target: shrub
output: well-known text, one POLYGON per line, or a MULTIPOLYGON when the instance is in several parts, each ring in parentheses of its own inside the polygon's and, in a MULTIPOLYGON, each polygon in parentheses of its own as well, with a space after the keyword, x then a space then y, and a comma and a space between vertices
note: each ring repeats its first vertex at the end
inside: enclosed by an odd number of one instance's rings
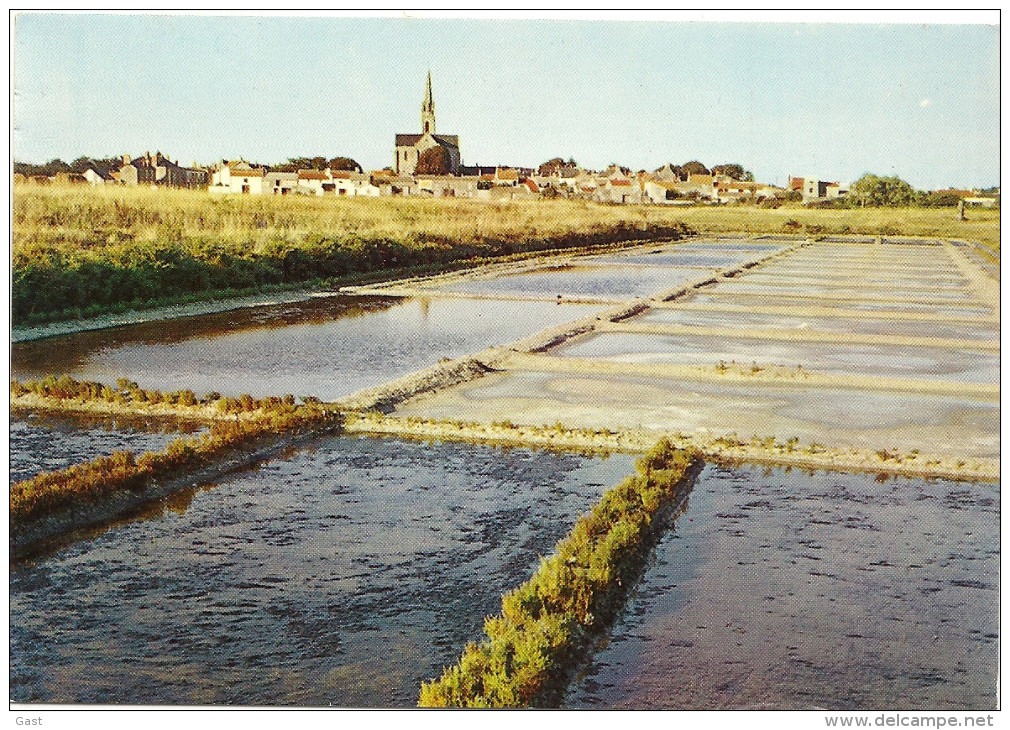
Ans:
POLYGON ((636 560, 653 531, 654 519, 659 510, 687 486, 687 474, 697 455, 677 449, 665 438, 636 464, 637 473, 608 491, 594 508, 578 520, 568 535, 559 542, 552 557, 542 559, 536 573, 526 582, 502 597, 502 615, 485 619, 485 642, 468 644, 457 665, 445 669, 440 679, 422 684, 419 701, 420 706, 521 707, 546 703, 560 692, 576 657, 590 649, 592 636, 616 614, 618 601, 637 567, 636 560))
MULTIPOLYGON (((149 452, 136 457, 131 452, 121 452, 55 472, 47 472, 14 484, 10 487, 10 516, 12 529, 20 524, 81 502, 96 502, 108 494, 125 489, 142 490, 151 478, 165 479, 184 474, 189 468, 200 468, 228 451, 268 435, 339 429, 343 419, 340 413, 317 404, 299 406, 291 405, 279 407, 243 421, 215 422, 207 432, 198 437, 182 437, 173 441, 161 452, 149 452)), ((40 383, 33 381, 23 384, 12 381, 12 393, 20 389, 33 392, 33 388, 45 390, 58 381, 48 378, 40 383)), ((181 401, 196 403, 193 391, 184 390, 172 395, 181 401)), ((126 398, 124 391, 116 391, 115 399, 126 398)), ((227 399, 220 399, 217 407, 223 411, 222 405, 227 399)), ((100 385, 95 391, 100 395, 102 390, 100 385)), ((79 389, 90 384, 77 384, 79 389)))

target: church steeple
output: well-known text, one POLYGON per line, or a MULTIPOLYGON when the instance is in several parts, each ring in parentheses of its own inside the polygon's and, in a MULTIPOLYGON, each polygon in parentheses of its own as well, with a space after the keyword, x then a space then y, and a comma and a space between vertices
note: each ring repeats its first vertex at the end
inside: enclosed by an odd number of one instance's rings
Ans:
POLYGON ((435 134, 436 129, 435 124, 435 111, 432 93, 431 78, 431 74, 429 69, 427 80, 427 84, 425 98, 422 107, 421 117, 422 125, 422 133, 428 133, 435 134))

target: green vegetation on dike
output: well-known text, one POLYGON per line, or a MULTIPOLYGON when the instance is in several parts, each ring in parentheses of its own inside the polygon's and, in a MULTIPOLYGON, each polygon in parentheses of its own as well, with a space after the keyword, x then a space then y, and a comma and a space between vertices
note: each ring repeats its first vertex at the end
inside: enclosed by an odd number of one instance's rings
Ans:
MULTIPOLYGON (((265 437, 298 435, 302 433, 340 430, 343 415, 312 398, 298 405, 292 397, 256 399, 246 395, 236 398, 223 398, 211 393, 201 401, 212 404, 222 413, 249 413, 249 418, 215 421, 205 433, 192 437, 179 437, 160 452, 148 452, 138 456, 131 452, 122 451, 59 471, 46 472, 10 486, 10 516, 12 531, 24 524, 69 507, 100 502, 105 497, 124 490, 143 491, 151 479, 170 479, 209 465, 227 456, 232 450, 248 446, 265 437)), ((135 384, 122 379, 115 390, 97 383, 81 382, 65 376, 57 379, 51 376, 39 381, 11 382, 11 397, 30 393, 57 400, 165 403, 187 406, 199 405, 190 390, 169 394, 137 388, 135 384)))
POLYGON ((628 586, 634 579, 655 533, 661 511, 689 491, 691 467, 697 463, 698 455, 676 448, 664 438, 637 463, 637 472, 608 491, 589 513, 581 517, 567 536, 559 542, 553 555, 544 559, 531 579, 503 597, 501 615, 485 619, 485 641, 467 645, 457 665, 445 669, 440 679, 422 684, 418 705, 422 707, 519 707, 552 705, 559 700, 571 671, 588 654, 598 637, 619 610, 628 586))

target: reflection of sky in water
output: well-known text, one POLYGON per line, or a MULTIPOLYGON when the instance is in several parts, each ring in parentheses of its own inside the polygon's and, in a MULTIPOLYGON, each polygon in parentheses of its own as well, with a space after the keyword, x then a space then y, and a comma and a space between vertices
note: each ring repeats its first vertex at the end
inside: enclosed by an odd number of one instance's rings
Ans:
POLYGON ((667 309, 653 309, 626 322, 649 324, 672 324, 703 327, 780 329, 847 334, 870 334, 961 339, 996 340, 999 336, 999 326, 974 323, 959 323, 878 318, 811 317, 751 313, 742 310, 730 312, 671 308, 667 309))
POLYGON ((541 270, 486 279, 469 280, 444 287, 446 291, 475 294, 530 295, 552 297, 558 295, 592 297, 614 300, 623 300, 657 294, 687 282, 704 278, 710 273, 703 269, 693 268, 622 266, 603 266, 575 267, 553 270, 541 270))
POLYGON ((873 375, 980 383, 997 383, 999 376, 999 355, 992 353, 962 351, 943 348, 906 348, 848 343, 798 343, 770 340, 682 335, 668 336, 644 334, 605 333, 589 336, 551 350, 551 354, 583 358, 600 358, 620 362, 713 365, 721 361, 748 364, 753 362, 794 367, 800 365, 806 370, 858 375, 873 375))
POLYGON ((716 287, 719 292, 732 294, 736 293, 769 296, 781 296, 789 298, 799 295, 806 295, 839 297, 891 299, 904 299, 945 300, 956 302, 970 303, 974 296, 973 291, 966 289, 903 289, 896 285, 886 289, 877 288, 869 290, 851 286, 842 286, 815 282, 805 285, 781 285, 746 281, 742 279, 728 282, 720 282, 716 287))
POLYGON ((585 676, 569 691, 566 706, 701 709, 873 709, 978 709, 995 707, 998 659, 999 486, 901 478, 878 480, 874 476, 751 467, 729 469, 711 466, 703 472, 691 494, 688 510, 659 544, 656 555, 605 646, 595 656, 585 676))
POLYGON ((631 456, 602 459, 538 451, 372 439, 326 438, 255 468, 229 476, 152 518, 127 522, 30 565, 11 570, 11 699, 24 702, 380 706, 415 706, 421 680, 437 677, 481 631, 484 616, 500 611, 501 594, 522 582, 582 512, 633 469, 631 456))
POLYGON ((754 306, 784 305, 802 307, 828 307, 840 309, 854 309, 864 311, 881 311, 922 312, 932 314, 960 317, 992 317, 995 311, 990 307, 982 306, 963 306, 947 302, 927 303, 923 300, 908 303, 900 301, 881 301, 857 298, 849 299, 830 299, 820 298, 813 294, 805 296, 746 293, 734 293, 718 287, 710 287, 677 301, 688 301, 701 304, 735 305, 743 309, 754 306))
POLYGON ((237 310, 220 314, 85 333, 13 345, 12 377, 23 379, 51 373, 68 373, 76 378, 111 382, 125 376, 145 387, 166 390, 189 388, 200 394, 216 391, 226 395, 312 395, 331 400, 437 363, 441 357, 455 357, 510 342, 591 313, 594 307, 546 302, 351 298, 318 300, 263 308, 237 310))
POLYGON ((400 406, 400 415, 490 421, 507 418, 516 423, 552 425, 557 422, 580 427, 619 429, 639 426, 662 430, 724 434, 798 436, 805 444, 815 441, 834 446, 876 450, 883 445, 905 451, 918 449, 925 453, 957 458, 998 458, 1000 451, 1000 403, 963 397, 829 388, 810 389, 800 385, 778 384, 769 387, 622 375, 576 375, 535 372, 517 372, 493 375, 400 406))

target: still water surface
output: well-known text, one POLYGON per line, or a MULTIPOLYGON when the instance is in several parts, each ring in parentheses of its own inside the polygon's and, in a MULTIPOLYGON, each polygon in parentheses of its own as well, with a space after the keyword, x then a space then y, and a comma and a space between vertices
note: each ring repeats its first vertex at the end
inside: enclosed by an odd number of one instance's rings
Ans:
POLYGON ((499 612, 501 594, 522 582, 582 512, 633 469, 630 456, 599 459, 537 451, 334 436, 171 501, 157 516, 120 525, 32 564, 12 567, 10 582, 11 638, 11 699, 16 702, 167 704, 409 706, 416 704, 420 680, 437 676, 481 630, 484 615, 499 612))
POLYGON ((999 581, 999 487, 994 485, 901 479, 880 481, 871 476, 709 466, 695 484, 688 509, 664 539, 606 647, 599 652, 583 679, 568 692, 567 705, 577 707, 712 709, 795 709, 984 710, 997 706, 999 581))
POLYGON ((620 301, 649 296, 710 275, 710 271, 703 268, 664 266, 647 267, 639 266, 602 265, 598 266, 569 266, 544 269, 489 278, 473 279, 446 286, 444 290, 458 293, 525 297, 540 296, 549 299, 558 296, 596 298, 609 301, 620 301))
POLYGON ((137 381, 141 387, 165 390, 192 389, 199 395, 213 391, 228 395, 313 395, 329 401, 385 382, 437 363, 441 357, 456 357, 491 346, 506 344, 551 326, 584 317, 598 307, 547 302, 404 299, 348 296, 311 299, 300 303, 267 306, 70 335, 12 345, 11 377, 23 379, 66 373, 76 378, 112 383, 121 376, 137 381))
POLYGON ((994 384, 999 382, 999 353, 927 347, 920 348, 852 343, 793 342, 769 339, 686 335, 658 335, 607 332, 588 336, 553 349, 551 354, 582 358, 595 358, 619 362, 691 365, 713 365, 720 362, 745 364, 776 365, 816 372, 949 381, 963 383, 994 384))

